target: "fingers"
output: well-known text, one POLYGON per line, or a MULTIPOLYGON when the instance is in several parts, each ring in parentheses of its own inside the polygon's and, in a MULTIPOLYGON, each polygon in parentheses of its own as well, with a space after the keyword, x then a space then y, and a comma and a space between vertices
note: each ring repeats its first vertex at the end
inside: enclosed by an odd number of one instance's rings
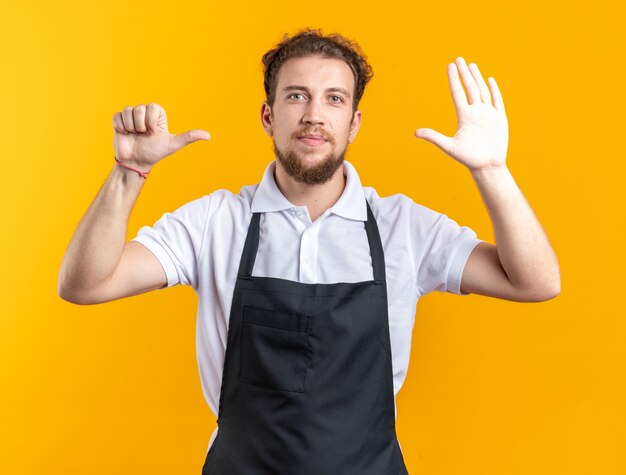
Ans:
POLYGON ((415 131, 415 135, 417 138, 421 138, 435 145, 447 154, 452 155, 453 153, 453 142, 451 138, 440 133, 432 129, 428 128, 420 128, 415 131))
POLYGON ((118 112, 113 115, 113 127, 116 132, 125 135, 128 133, 125 128, 124 125, 122 118, 122 113, 118 112))
POLYGON ((454 63, 449 63, 447 71, 448 71, 448 75, 449 83, 453 101, 457 110, 461 109, 463 106, 467 105, 467 99, 459 78, 458 70, 454 63))
POLYGON ((462 57, 457 57, 455 63, 458 73, 467 92, 467 98, 470 105, 481 101, 480 91, 477 83, 471 73, 465 61, 462 57))
POLYGON ((142 104, 136 106, 132 111, 133 120, 134 122, 135 130, 140 133, 145 133, 147 129, 146 128, 145 118, 146 116, 146 106, 142 104))
POLYGON ((493 104, 496 109, 504 111, 505 109, 504 104, 501 93, 497 84, 494 77, 489 77, 488 80, 491 88, 491 92, 493 101, 493 104))
POLYGON ((121 134, 136 133, 154 133, 159 125, 159 119, 161 119, 163 128, 167 131, 167 122, 164 109, 158 104, 153 102, 147 105, 141 104, 134 107, 130 106, 125 107, 122 111, 114 114, 113 119, 113 126, 116 131, 121 134))
POLYGON ((153 133, 157 128, 157 120, 159 116, 159 113, 162 108, 158 104, 154 103, 150 103, 147 108, 146 115, 146 126, 149 133, 153 133))
POLYGON ((469 69, 475 81, 478 86, 480 93, 480 100, 484 103, 491 103, 491 97, 489 89, 482 76, 480 72, 476 63, 469 63, 469 69))
POLYGON ((192 129, 180 134, 175 135, 171 137, 170 142, 170 146, 171 154, 190 144, 199 140, 210 140, 211 137, 209 132, 204 130, 198 129, 192 129))
POLYGON ((492 104, 497 110, 504 110, 504 105, 500 91, 493 77, 488 77, 488 85, 485 81, 476 63, 471 63, 467 65, 463 57, 457 57, 454 63, 448 63, 448 73, 451 91, 455 105, 457 109, 462 106, 479 102, 487 104, 492 104))
POLYGON ((133 107, 127 105, 122 111, 122 118, 124 127, 126 131, 132 133, 136 132, 134 124, 133 115, 133 107))

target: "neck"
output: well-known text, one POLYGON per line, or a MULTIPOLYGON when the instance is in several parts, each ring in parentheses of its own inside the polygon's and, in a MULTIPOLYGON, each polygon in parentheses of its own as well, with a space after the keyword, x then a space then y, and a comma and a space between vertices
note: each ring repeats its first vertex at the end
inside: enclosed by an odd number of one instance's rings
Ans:
POLYGON ((306 206, 308 210, 312 222, 338 201, 342 194, 345 187, 346 181, 343 164, 336 170, 332 178, 325 183, 317 185, 310 185, 298 182, 288 175, 278 160, 275 163, 274 178, 277 186, 283 195, 293 204, 297 206, 306 206))

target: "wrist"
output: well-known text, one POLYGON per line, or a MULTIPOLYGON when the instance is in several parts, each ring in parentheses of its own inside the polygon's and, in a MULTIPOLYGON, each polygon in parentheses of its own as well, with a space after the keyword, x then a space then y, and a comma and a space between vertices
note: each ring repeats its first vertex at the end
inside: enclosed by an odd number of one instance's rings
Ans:
POLYGON ((139 169, 138 167, 133 164, 128 164, 123 161, 118 160, 117 157, 114 157, 117 167, 129 172, 135 173, 140 177, 145 180, 150 172, 152 170, 147 170, 147 171, 139 169))
POLYGON ((115 163, 111 172, 114 177, 119 180, 126 185, 134 187, 138 186, 142 187, 146 180, 147 179, 142 178, 139 174, 133 171, 118 165, 119 164, 115 163))
POLYGON ((469 170, 473 178, 478 181, 490 180, 497 179, 501 177, 511 175, 506 163, 498 166, 490 166, 479 168, 469 170))

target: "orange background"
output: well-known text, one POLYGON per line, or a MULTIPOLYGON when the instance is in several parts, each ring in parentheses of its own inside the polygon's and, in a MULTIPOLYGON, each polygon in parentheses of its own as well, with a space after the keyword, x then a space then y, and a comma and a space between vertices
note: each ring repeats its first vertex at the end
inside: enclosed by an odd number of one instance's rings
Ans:
POLYGON ((197 298, 192 288, 180 286, 95 306, 77 306, 57 296, 57 278, 64 252, 76 227, 114 165, 111 117, 126 106, 154 101, 166 108, 172 133, 200 127, 211 132, 212 141, 195 143, 160 163, 151 174, 130 217, 127 237, 188 201, 223 187, 237 193, 241 186, 258 183, 273 154, 270 140, 260 127, 259 112, 263 99, 261 55, 285 34, 309 25, 356 39, 365 50, 375 74, 362 101, 363 125, 346 158, 356 165, 364 185, 375 187, 381 196, 399 192, 474 229, 481 238, 494 243, 490 220, 468 170, 434 146, 413 136, 414 129, 427 126, 453 136, 457 120, 448 87, 446 65, 459 55, 478 64, 484 76, 495 76, 503 95, 510 127, 508 167, 542 223, 561 261, 562 295, 548 302, 524 304, 476 296, 430 293, 418 303, 409 375, 398 397, 398 434, 410 474, 605 474, 626 474, 625 322, 622 308, 625 228, 622 195, 624 187, 624 12, 605 0, 577 6, 571 2, 408 2, 338 3, 333 1, 250 3, 111 1, 22 2, 3 7, 0 15, 2 160, 0 213, 2 217, 2 315, 0 319, 0 474, 199 474, 215 420, 203 398, 195 358, 195 321, 197 298))

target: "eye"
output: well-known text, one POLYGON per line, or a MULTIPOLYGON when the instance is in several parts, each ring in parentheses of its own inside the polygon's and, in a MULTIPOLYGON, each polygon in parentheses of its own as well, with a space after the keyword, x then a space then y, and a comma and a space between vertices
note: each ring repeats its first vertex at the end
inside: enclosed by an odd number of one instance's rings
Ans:
POLYGON ((302 96, 302 94, 300 93, 293 93, 291 94, 290 94, 286 97, 291 98, 293 98, 295 96, 302 96))
POLYGON ((331 97, 331 102, 334 102, 338 103, 343 102, 343 98, 340 96, 334 95, 329 97, 331 97), (337 99, 338 100, 333 100, 333 98, 337 99))

